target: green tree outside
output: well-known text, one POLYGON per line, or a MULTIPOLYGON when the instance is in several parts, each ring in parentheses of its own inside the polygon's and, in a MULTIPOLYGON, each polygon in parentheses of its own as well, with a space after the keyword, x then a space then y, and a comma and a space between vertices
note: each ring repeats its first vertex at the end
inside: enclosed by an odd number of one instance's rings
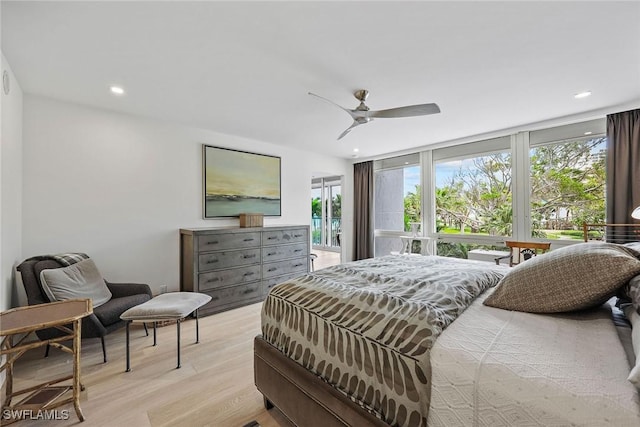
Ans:
MULTIPOLYGON (((582 223, 602 223, 605 219, 605 137, 544 145, 530 150, 530 205, 532 237, 582 239, 582 223)), ((471 159, 473 165, 457 170, 446 183, 435 189, 436 209, 436 232, 453 234, 468 233, 499 236, 511 236, 513 227, 511 157, 510 153, 497 153, 471 159)), ((411 222, 420 222, 421 205, 420 201, 421 189, 418 185, 404 197, 404 229, 409 232, 411 222)), ((467 249, 464 244, 439 244, 447 253, 466 257, 467 249)))

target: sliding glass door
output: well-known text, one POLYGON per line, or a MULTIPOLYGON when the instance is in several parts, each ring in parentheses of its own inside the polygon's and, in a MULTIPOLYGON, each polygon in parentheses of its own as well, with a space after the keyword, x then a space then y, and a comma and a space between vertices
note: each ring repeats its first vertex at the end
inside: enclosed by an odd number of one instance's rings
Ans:
POLYGON ((339 251, 341 246, 341 182, 339 177, 331 177, 327 178, 317 178, 312 181, 311 199, 312 209, 312 216, 311 220, 312 230, 312 244, 315 249, 339 251))

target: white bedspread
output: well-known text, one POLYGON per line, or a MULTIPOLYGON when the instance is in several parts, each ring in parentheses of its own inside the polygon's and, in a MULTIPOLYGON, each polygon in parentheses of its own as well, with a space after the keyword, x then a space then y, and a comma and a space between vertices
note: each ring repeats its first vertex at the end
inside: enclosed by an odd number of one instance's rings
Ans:
POLYGON ((626 380, 630 369, 608 310, 603 308, 586 314, 560 315, 540 315, 506 311, 485 306, 481 303, 492 290, 481 296, 451 325, 439 337, 431 350, 432 382, 431 406, 428 419, 428 426, 640 426, 640 402, 636 388, 626 380))

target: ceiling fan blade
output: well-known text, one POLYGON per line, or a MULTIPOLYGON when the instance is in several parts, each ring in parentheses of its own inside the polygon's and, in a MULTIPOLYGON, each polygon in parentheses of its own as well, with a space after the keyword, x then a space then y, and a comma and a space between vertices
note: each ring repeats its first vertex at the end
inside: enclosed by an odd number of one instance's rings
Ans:
POLYGON ((355 119, 355 117, 351 110, 347 109, 332 101, 328 99, 310 92, 307 93, 310 95, 316 97, 335 106, 348 113, 351 117, 355 119))
POLYGON ((340 134, 340 136, 336 139, 339 140, 341 139, 349 133, 352 129, 361 124, 360 122, 354 120, 353 124, 340 134))
POLYGON ((428 104, 421 104, 376 111, 369 111, 368 116, 374 118, 387 118, 408 117, 426 115, 440 113, 440 109, 437 104, 433 103, 428 104))

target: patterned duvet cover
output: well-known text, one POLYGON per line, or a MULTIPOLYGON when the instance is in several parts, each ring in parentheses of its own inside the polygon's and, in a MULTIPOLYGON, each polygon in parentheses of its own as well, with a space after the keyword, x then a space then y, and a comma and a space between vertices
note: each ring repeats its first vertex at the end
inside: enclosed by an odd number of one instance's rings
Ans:
POLYGON ((293 360, 322 378, 362 407, 393 426, 426 426, 431 392, 431 370, 429 352, 437 337, 452 322, 486 289, 496 285, 508 269, 490 263, 432 256, 405 256, 373 258, 332 267, 282 283, 272 288, 264 303, 262 313, 262 333, 265 339, 293 360))

